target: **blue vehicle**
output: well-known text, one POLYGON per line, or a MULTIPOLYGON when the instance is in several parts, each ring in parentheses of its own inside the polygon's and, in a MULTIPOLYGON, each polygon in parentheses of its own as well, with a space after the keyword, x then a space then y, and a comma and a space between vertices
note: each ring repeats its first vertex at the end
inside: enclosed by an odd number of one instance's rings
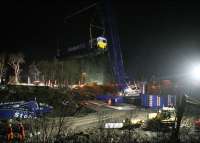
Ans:
POLYGON ((53 107, 43 103, 38 103, 37 101, 33 100, 32 101, 24 102, 26 101, 14 102, 0 103, 0 119, 8 119, 19 118, 23 119, 32 118, 36 118, 45 115, 47 113, 51 112, 53 109, 53 107))

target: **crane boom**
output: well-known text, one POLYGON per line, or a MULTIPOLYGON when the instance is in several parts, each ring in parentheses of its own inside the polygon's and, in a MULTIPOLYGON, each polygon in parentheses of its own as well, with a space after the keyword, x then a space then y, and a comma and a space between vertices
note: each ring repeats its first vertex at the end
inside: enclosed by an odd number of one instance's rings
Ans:
POLYGON ((105 23, 106 35, 108 43, 108 47, 110 60, 113 70, 114 75, 116 82, 119 86, 120 91, 121 90, 124 90, 126 87, 126 83, 125 72, 123 62, 122 54, 120 44, 119 35, 117 31, 115 20, 113 15, 113 11, 112 9, 110 0, 104 0, 105 8, 105 16, 106 18, 105 23))

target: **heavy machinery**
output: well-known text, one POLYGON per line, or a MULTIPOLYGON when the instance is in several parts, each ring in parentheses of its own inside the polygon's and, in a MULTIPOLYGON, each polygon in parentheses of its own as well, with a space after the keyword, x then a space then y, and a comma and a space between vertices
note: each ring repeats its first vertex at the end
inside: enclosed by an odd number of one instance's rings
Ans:
POLYGON ((113 9, 112 11, 111 1, 109 0, 104 0, 105 10, 104 9, 105 13, 105 34, 107 38, 109 44, 108 45, 108 49, 110 60, 110 62, 112 66, 115 79, 115 81, 117 84, 119 90, 123 92, 127 87, 126 76, 124 68, 122 54, 120 44, 119 36, 118 31, 116 27, 116 23, 114 18, 113 9))
POLYGON ((155 120, 157 120, 164 124, 169 125, 173 125, 175 123, 176 111, 174 107, 164 107, 160 109, 159 110, 157 113, 149 113, 148 115, 148 119, 155 120))
POLYGON ((107 48, 107 39, 103 37, 97 37, 97 48, 103 49, 107 48))
MULTIPOLYGON (((129 96, 132 94, 126 93, 133 89, 129 88, 126 92, 123 91, 128 88, 126 80, 126 75, 124 69, 122 54, 121 50, 119 37, 118 32, 116 27, 116 23, 114 19, 114 16, 110 0, 102 0, 100 1, 95 3, 89 6, 79 10, 70 15, 66 17, 65 18, 65 24, 68 19, 69 19, 92 8, 96 8, 100 11, 101 15, 100 19, 102 19, 100 23, 102 24, 96 26, 96 22, 90 23, 90 39, 89 43, 85 44, 81 44, 70 48, 66 48, 61 52, 60 53, 61 57, 70 57, 71 54, 75 57, 81 57, 81 58, 84 56, 77 56, 76 53, 85 55, 84 57, 87 56, 91 55, 92 51, 96 56, 98 50, 102 51, 98 53, 106 53, 103 51, 107 51, 111 67, 112 67, 113 75, 115 80, 115 84, 118 90, 121 92, 129 96), (97 29, 102 32, 93 33, 93 28, 97 29)), ((96 15, 93 19, 97 17, 96 15)))
POLYGON ((127 96, 140 96, 141 91, 139 87, 136 85, 127 85, 127 86, 123 91, 124 95, 127 96))
POLYGON ((53 107, 43 103, 39 103, 35 100, 31 100, 33 101, 27 101, 29 102, 24 101, 16 102, 12 102, 0 103, 0 117, 1 121, 2 119, 4 120, 16 118, 26 119, 27 118, 34 118, 42 116, 52 111, 53 107))

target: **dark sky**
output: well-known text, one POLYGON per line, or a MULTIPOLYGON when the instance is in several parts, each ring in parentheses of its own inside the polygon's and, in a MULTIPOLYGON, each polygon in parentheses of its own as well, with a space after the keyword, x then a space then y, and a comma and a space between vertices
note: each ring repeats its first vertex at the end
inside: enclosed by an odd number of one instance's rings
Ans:
MULTIPOLYGON (((192 1, 169 1, 165 0, 155 1, 146 1, 142 0, 138 1, 113 1, 113 7, 121 43, 126 71, 130 77, 142 72, 149 74, 155 73, 163 75, 170 76, 184 71, 187 66, 191 62, 200 60, 200 11, 198 3, 192 3, 192 1)), ((70 19, 65 25, 63 20, 66 15, 69 15, 75 11, 93 3, 96 0, 76 0, 72 1, 68 0, 64 1, 50 1, 46 2, 38 1, 25 1, 10 1, 1 3, 1 34, 3 38, 1 40, 1 52, 15 52, 20 51, 24 52, 28 60, 43 58, 50 58, 55 56, 56 51, 57 41, 60 39, 64 40, 66 45, 74 43, 77 44, 82 41, 87 39, 89 35, 89 22, 94 13, 94 9, 90 10, 70 19)))
POLYGON ((139 3, 131 4, 131 2, 125 4, 126 9, 118 11, 119 17, 119 23, 120 27, 119 29, 121 36, 121 45, 124 51, 124 59, 128 61, 131 59, 131 62, 127 62, 127 66, 130 70, 126 71, 130 74, 135 72, 133 71, 142 71, 149 72, 150 74, 154 72, 163 75, 173 76, 184 71, 192 61, 196 62, 199 60, 200 52, 200 21, 199 17, 200 15, 200 11, 197 3, 193 3, 190 1, 185 2, 183 1, 163 1, 149 2, 142 1, 139 3))

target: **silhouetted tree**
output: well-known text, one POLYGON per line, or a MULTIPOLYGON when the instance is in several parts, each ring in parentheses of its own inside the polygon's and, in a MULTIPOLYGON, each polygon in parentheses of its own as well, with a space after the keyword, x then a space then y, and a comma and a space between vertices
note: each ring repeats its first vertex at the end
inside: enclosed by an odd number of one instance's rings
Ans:
POLYGON ((42 76, 42 80, 48 80, 49 76, 48 78, 48 65, 49 65, 48 61, 43 61, 45 60, 41 61, 37 64, 38 68, 41 73, 40 76, 42 76))
POLYGON ((185 91, 183 89, 182 90, 178 90, 177 92, 177 96, 176 109, 176 119, 174 127, 172 133, 172 137, 176 142, 180 142, 179 138, 180 130, 181 122, 185 111, 186 105, 186 97, 184 93, 181 91, 185 91))
POLYGON ((0 56, 0 81, 2 79, 3 71, 5 64, 5 56, 6 55, 2 54, 0 56))
POLYGON ((39 80, 40 72, 36 64, 34 62, 30 65, 29 66, 29 71, 28 72, 30 77, 32 81, 39 80))
POLYGON ((20 53, 16 54, 12 54, 9 56, 8 63, 12 68, 14 70, 15 78, 15 83, 19 83, 19 78, 21 77, 19 77, 22 70, 20 67, 20 65, 24 63, 25 62, 24 57, 24 55, 20 53))

